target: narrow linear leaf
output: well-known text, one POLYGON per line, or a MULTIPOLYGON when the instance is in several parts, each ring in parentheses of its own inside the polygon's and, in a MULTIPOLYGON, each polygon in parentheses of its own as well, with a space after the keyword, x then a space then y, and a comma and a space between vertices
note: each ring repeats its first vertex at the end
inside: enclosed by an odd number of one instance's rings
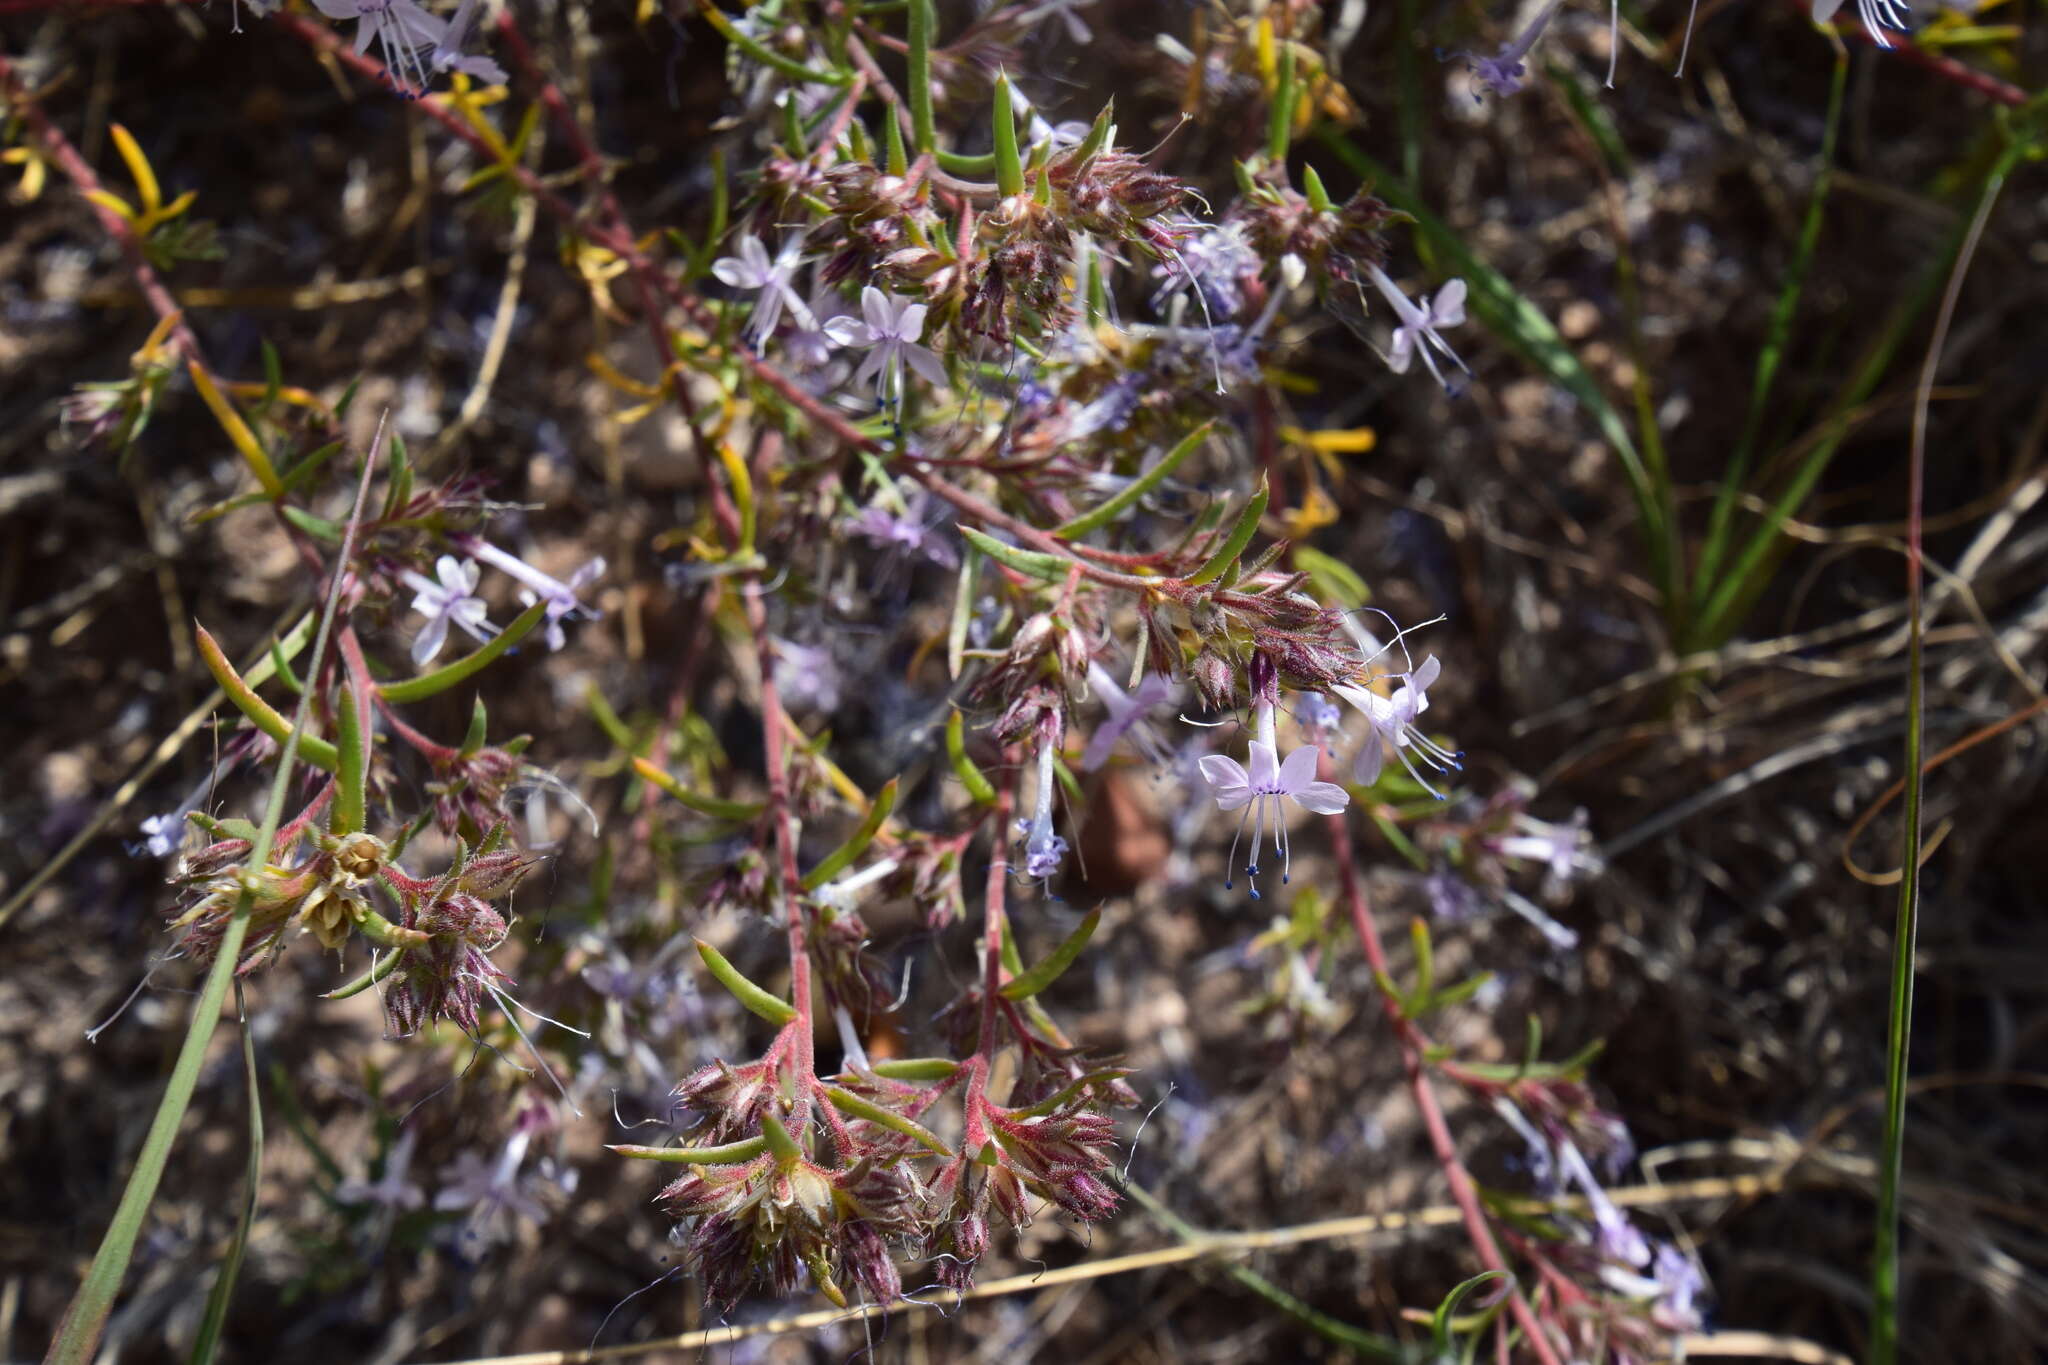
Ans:
POLYGON ((946 735, 947 752, 955 772, 972 798, 980 805, 993 805, 998 797, 994 787, 966 753, 964 735, 964 716, 956 709, 949 718, 946 735))
POLYGON ((1183 438, 1158 463, 1135 478, 1127 486, 1099 505, 1054 529, 1053 534, 1065 538, 1073 538, 1106 525, 1164 481, 1209 435, 1214 425, 1213 421, 1203 424, 1183 438))
POLYGON ((234 1232, 211 1287, 202 1321, 189 1357, 193 1365, 210 1365, 217 1359, 227 1312, 245 1257, 260 1186, 264 1141, 261 1093, 255 1057, 254 1037, 243 1005, 241 983, 235 983, 245 1069, 246 1097, 249 1109, 249 1147, 243 1201, 234 1232))
POLYGON ((650 761, 636 756, 632 765, 637 774, 689 808, 714 818, 737 821, 751 820, 759 816, 763 808, 760 804, 734 801, 701 794, 684 787, 673 777, 650 761))
POLYGON ((707 1147, 653 1147, 629 1144, 607 1145, 607 1150, 628 1158, 675 1164, 739 1164, 751 1160, 767 1149, 766 1137, 755 1137, 723 1145, 707 1147))
POLYGON ((1029 999, 1046 989, 1075 961, 1094 933, 1100 922, 1102 911, 1098 908, 1089 912, 1081 922, 1050 955, 1034 967, 1004 985, 999 993, 1005 998, 1014 1001, 1029 999))
POLYGON ((548 604, 543 600, 531 605, 494 637, 470 654, 438 669, 409 679, 381 685, 378 690, 386 700, 396 704, 408 704, 436 695, 464 681, 497 659, 526 637, 544 618, 548 604))
POLYGON ((892 778, 875 797, 861 826, 852 836, 824 859, 803 878, 801 884, 805 891, 815 890, 843 870, 867 848, 893 811, 897 796, 900 779, 892 778))
POLYGON ((961 524, 958 528, 971 545, 992 559, 1021 573, 1052 583, 1063 583, 1075 561, 1059 555, 1042 552, 1024 550, 1004 544, 974 528, 961 524))
POLYGON ((1184 581, 1189 586, 1200 586, 1216 579, 1237 562, 1250 542, 1266 509, 1270 496, 1267 482, 1262 474, 1260 485, 1244 506, 1223 546, 1199 569, 1184 581))
POLYGON ((402 960, 402 950, 392 949, 377 956, 370 969, 352 981, 325 994, 320 998, 332 1000, 340 1000, 350 998, 372 988, 389 976, 402 960))
POLYGON ((797 1017, 797 1010, 786 1001, 754 983, 742 974, 712 944, 697 938, 695 944, 702 959, 715 978, 749 1011, 777 1026, 786 1025, 797 1017))
POLYGON ((949 1079, 958 1071, 960 1063, 948 1058, 910 1058, 886 1060, 874 1063, 870 1069, 878 1076, 899 1081, 920 1081, 937 1082, 949 1079))
POLYGON ((763 44, 740 29, 710 0, 700 0, 700 15, 730 43, 746 53, 749 58, 773 69, 794 80, 832 86, 843 86, 850 83, 851 76, 836 71, 819 71, 804 65, 763 44))
POLYGON ((350 678, 338 690, 335 712, 338 759, 336 771, 336 790, 331 817, 331 831, 339 836, 360 832, 365 825, 369 745, 366 740, 367 718, 360 709, 368 699, 350 678))
POLYGON ((787 1165, 800 1161, 803 1155, 802 1150, 776 1114, 771 1109, 762 1114, 763 1137, 767 1147, 778 1163, 787 1165))
POLYGON ((994 167, 998 192, 1006 198, 1022 193, 1024 186, 1023 170, 1019 154, 1011 87, 1006 72, 999 70, 995 83, 991 115, 994 167))
MULTIPOLYGON (((195 623, 195 640, 202 659, 224 693, 261 732, 281 744, 292 734, 292 726, 284 717, 260 698, 235 670, 210 633, 195 623)), ((311 765, 329 773, 335 772, 339 754, 334 745, 308 733, 302 735, 298 746, 299 756, 311 765)))
POLYGON ((947 655, 949 678, 958 679, 963 665, 964 653, 973 614, 980 556, 971 546, 963 555, 957 578, 955 603, 949 625, 947 655))
POLYGON ((847 1115, 873 1123, 914 1139, 941 1156, 951 1157, 952 1153, 949 1147, 927 1128, 902 1115, 875 1104, 839 1087, 828 1087, 826 1093, 834 1107, 847 1115))

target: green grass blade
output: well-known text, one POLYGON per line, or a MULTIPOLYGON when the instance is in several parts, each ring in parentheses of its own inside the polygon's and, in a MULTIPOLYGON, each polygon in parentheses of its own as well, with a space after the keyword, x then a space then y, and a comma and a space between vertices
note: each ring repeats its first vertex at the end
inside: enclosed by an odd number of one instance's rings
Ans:
POLYGON ((217 1358, 228 1307, 245 1257, 259 1192, 264 1142, 261 1090, 257 1072, 254 1042, 242 996, 241 982, 235 983, 249 1108, 249 1154, 245 1176, 246 1186, 242 1209, 233 1235, 210 1290, 205 1313, 189 1359, 193 1365, 211 1365, 217 1358))
POLYGON ((1712 583, 1726 553, 1733 515, 1753 457, 1768 397, 1788 345, 1791 326, 1815 251, 1834 172, 1835 152, 1846 88, 1847 50, 1838 50, 1829 97, 1818 173, 1786 280, 1775 302, 1764 345, 1758 356, 1744 427, 1718 489, 1693 575, 1692 594, 1694 604, 1712 583))
POLYGON ((1340 132, 1325 129, 1322 139, 1354 172, 1374 182, 1374 193, 1413 217, 1419 241, 1427 242, 1440 270, 1465 279, 1470 312, 1509 347, 1574 396, 1587 409, 1619 459, 1633 495, 1654 579, 1670 601, 1677 590, 1671 527, 1662 514, 1654 485, 1627 425, 1549 319, 1502 274, 1473 254, 1447 225, 1434 216, 1410 188, 1393 180, 1382 166, 1340 132))
MULTIPOLYGON (((66 1310, 44 1365, 92 1365, 106 1323, 161 1179, 220 1017, 248 929, 253 898, 244 893, 231 916, 197 1002, 169 1080, 114 1215, 80 1287, 66 1310)), ((301 696, 280 754, 262 822, 247 865, 260 868, 270 859, 311 708, 311 688, 301 696)), ((377 466, 386 434, 382 422, 368 456, 309 661, 308 676, 316 676, 331 639, 347 563, 361 519, 371 475, 377 466)))
MULTIPOLYGON (((1834 406, 1825 429, 1771 507, 1764 524, 1754 532, 1694 620, 1695 636, 1682 653, 1714 648, 1727 641, 1772 579, 1772 570, 1785 548, 1781 527, 1805 501, 1846 438, 1853 413, 1873 394, 1919 317, 1933 299, 1962 247, 1969 227, 1959 223, 1939 254, 1895 307, 1834 406)), ((1998 157, 1982 179, 1977 207, 1981 209, 1996 193, 2029 144, 2013 143, 1998 157)))
POLYGON ((1908 654, 1903 823, 1900 879, 1892 949, 1887 1036, 1885 1109, 1872 1266, 1871 1365, 1893 1365, 1898 1356, 1898 1291, 1899 1217, 1922 852, 1924 663, 1922 543, 1928 408, 1941 356, 1965 278, 2006 176, 2033 144, 2014 138, 1988 174, 1975 211, 1958 246, 1916 390, 1908 474, 1907 551, 1908 654))

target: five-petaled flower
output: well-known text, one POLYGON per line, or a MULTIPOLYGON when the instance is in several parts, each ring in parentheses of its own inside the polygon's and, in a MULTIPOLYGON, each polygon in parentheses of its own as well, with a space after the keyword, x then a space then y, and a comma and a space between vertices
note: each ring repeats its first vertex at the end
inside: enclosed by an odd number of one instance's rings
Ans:
POLYGON ((457 31, 451 33, 450 23, 424 10, 415 0, 313 0, 320 12, 333 20, 357 19, 355 52, 365 54, 373 40, 379 43, 390 79, 400 92, 413 95, 425 94, 435 70, 459 69, 495 84, 506 79, 503 70, 487 58, 463 58, 459 50, 470 21, 474 0, 467 0, 456 16, 457 31))
POLYGON ((551 650, 561 650, 566 642, 561 620, 577 615, 594 616, 601 614, 580 601, 577 594, 605 572, 606 562, 603 557, 595 557, 578 568, 566 582, 558 580, 494 545, 475 536, 463 535, 454 538, 457 546, 475 558, 491 565, 524 585, 519 595, 521 601, 529 607, 540 601, 547 602, 545 640, 551 650))
POLYGON ((1437 745, 1417 728, 1414 721, 1428 707, 1427 690, 1441 673, 1440 664, 1433 654, 1411 672, 1389 698, 1362 686, 1341 683, 1332 689, 1366 716, 1372 728, 1356 759, 1356 781, 1368 785, 1378 780, 1383 767, 1385 748, 1392 747, 1412 777, 1436 798, 1445 799, 1417 769, 1412 756, 1420 756, 1425 765, 1437 772, 1461 769, 1461 755, 1437 745))
POLYGON ((718 258, 711 267, 715 276, 729 287, 760 292, 749 325, 749 334, 757 347, 772 334, 785 308, 805 331, 815 331, 819 325, 811 309, 794 287, 793 277, 801 262, 802 236, 791 235, 771 260, 763 241, 750 232, 738 240, 738 256, 718 258))
POLYGON ((903 389, 903 367, 905 362, 926 380, 941 387, 949 382, 944 366, 933 351, 919 342, 928 308, 926 304, 886 293, 871 284, 862 289, 862 318, 842 317, 827 322, 825 330, 838 344, 868 349, 870 353, 853 378, 856 384, 876 383, 878 396, 885 405, 900 406, 903 389))
POLYGON ((1251 895, 1258 899, 1259 847, 1270 822, 1274 847, 1283 859, 1282 881, 1290 879, 1291 858, 1282 797, 1318 815, 1339 813, 1348 806, 1349 794, 1339 785, 1315 779, 1321 750, 1312 744, 1298 747, 1283 761, 1278 759, 1273 702, 1261 702, 1254 708, 1256 737, 1249 744, 1249 768, 1224 755, 1204 755, 1199 766, 1222 811, 1244 809, 1226 868, 1226 890, 1234 884, 1229 873, 1248 820, 1252 828, 1252 843, 1246 873, 1251 895))
MULTIPOLYGON (((1858 0, 1859 15, 1873 43, 1888 50, 1892 45, 1886 31, 1906 32, 1910 29, 1911 9, 1905 0, 1858 0)), ((1843 0, 1813 0, 1812 17, 1816 24, 1828 24, 1840 8, 1843 0)))
POLYGON ((474 593, 481 573, 476 563, 445 555, 436 560, 436 579, 430 579, 411 569, 400 570, 399 577, 416 592, 411 608, 428 618, 413 640, 412 657, 416 667, 423 667, 441 653, 451 621, 480 641, 488 642, 497 631, 487 619, 487 604, 474 593))
POLYGON ((1405 373, 1418 354, 1436 381, 1448 391, 1453 387, 1440 370, 1434 352, 1439 352, 1469 376, 1469 368, 1441 336, 1439 330, 1465 322, 1464 303, 1467 288, 1461 278, 1448 281, 1425 307, 1418 307, 1378 265, 1368 265, 1368 275, 1395 312, 1398 321, 1386 359, 1394 373, 1405 373))

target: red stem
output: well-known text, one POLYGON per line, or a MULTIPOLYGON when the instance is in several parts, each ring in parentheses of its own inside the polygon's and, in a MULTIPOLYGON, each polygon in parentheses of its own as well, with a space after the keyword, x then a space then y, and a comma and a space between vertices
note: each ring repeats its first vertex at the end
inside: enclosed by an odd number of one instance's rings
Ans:
MULTIPOLYGON (((1462 1162, 1429 1076, 1422 1035, 1391 995, 1382 992, 1381 1004, 1399 1043, 1409 1083, 1437 1159, 1464 1222, 1469 1241, 1485 1269, 1509 1273, 1472 1180, 1462 1162)), ((1328 816, 1341 889, 1368 964, 1379 977, 1389 976, 1388 962, 1359 881, 1347 821, 1342 813, 1328 816)), ((1518 1288, 1511 1290, 1509 1308, 1540 1365, 1561 1365, 1542 1322, 1518 1288)), ((1326 770, 1330 764, 1326 755, 1321 762, 1326 770)))

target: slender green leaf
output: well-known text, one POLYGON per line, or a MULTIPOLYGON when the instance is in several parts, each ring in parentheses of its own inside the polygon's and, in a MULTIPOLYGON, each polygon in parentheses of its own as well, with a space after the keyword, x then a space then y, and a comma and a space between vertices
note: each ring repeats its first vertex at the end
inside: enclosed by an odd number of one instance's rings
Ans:
POLYGON ((803 890, 814 891, 846 867, 866 849, 893 811, 897 796, 900 779, 892 778, 875 797, 862 824, 850 838, 825 858, 802 879, 803 890))
POLYGON ((632 765, 637 774, 689 808, 714 818, 737 821, 747 821, 757 818, 763 810, 762 804, 733 801, 701 794, 684 787, 673 777, 647 759, 635 757, 632 765))
POLYGON ((946 735, 946 744, 948 755, 955 772, 972 798, 979 804, 992 805, 998 797, 994 787, 966 753, 964 735, 964 717, 956 709, 949 717, 946 735))
POLYGON ((607 1150, 629 1158, 675 1164, 742 1164, 758 1156, 768 1148, 766 1137, 755 1137, 719 1146, 703 1147, 653 1147, 627 1144, 607 1145, 607 1150))
POLYGON ((1024 187, 1024 176, 1018 148, 1011 88, 1006 72, 999 70, 994 88, 991 122, 994 150, 994 166, 998 192, 1006 197, 1022 194, 1024 187))
POLYGON ((905 1116, 868 1101, 842 1088, 827 1087, 826 1094, 835 1108, 852 1117, 867 1121, 912 1138, 942 1157, 951 1157, 951 1149, 928 1129, 905 1116))
POLYGON ((1000 993, 1004 998, 1014 1001, 1029 999, 1044 991, 1078 958, 1099 925, 1102 913, 1098 908, 1090 911, 1052 953, 1029 971, 1019 975, 1001 988, 1000 993))
POLYGON ((1213 429, 1213 422, 1205 422, 1178 442, 1159 462, 1133 479, 1122 489, 1099 505, 1055 528, 1052 534, 1065 538, 1075 538, 1108 524, 1165 480, 1197 448, 1213 429))
POLYGON ((445 666, 409 679, 380 685, 379 691, 386 700, 396 704, 412 703, 441 693, 471 677, 516 645, 539 624, 546 614, 548 602, 540 601, 532 604, 500 632, 472 653, 445 666))
POLYGON ((245 1257, 260 1187, 264 1141, 264 1128, 253 1032, 248 1023, 241 982, 235 983, 249 1115, 249 1150, 245 1173, 245 1191, 236 1227, 210 1290, 206 1307, 189 1359, 192 1365, 211 1365, 217 1358, 229 1304, 245 1257))
POLYGON ((927 1081, 936 1082, 950 1079, 959 1070, 960 1062, 946 1058, 910 1058, 886 1060, 874 1063, 870 1069, 878 1076, 899 1081, 927 1081))
POLYGON ((961 524, 958 528, 971 545, 992 559, 1019 572, 1055 584, 1064 582, 1075 561, 1060 555, 1020 549, 1003 543, 972 527, 961 524))
MULTIPOLYGON (((197 1001, 169 1079, 113 1217, 81 1285, 62 1318, 44 1365, 90 1365, 166 1166, 184 1114, 194 1093, 208 1045, 220 1018, 229 985, 239 965, 253 909, 253 895, 245 890, 231 915, 197 1001)), ((306 732, 311 693, 301 696, 294 720, 286 726, 262 824, 246 866, 261 869, 270 858, 306 732)), ((349 562, 368 490, 368 476, 381 454, 385 433, 381 422, 363 473, 337 565, 349 562)), ((344 573, 333 572, 311 655, 316 665, 325 655, 339 610, 344 573)), ((214 645, 208 665, 226 693, 232 684, 255 698, 214 645)))
POLYGON ((1232 529, 1222 546, 1203 566, 1184 581, 1189 586, 1199 586, 1218 578, 1236 563, 1256 532, 1269 500, 1268 484, 1262 473, 1259 486, 1242 508, 1232 529))
POLYGON ((797 1017, 797 1010, 786 1001, 754 983, 742 974, 712 944, 697 938, 695 943, 700 956, 715 978, 749 1011, 777 1026, 786 1025, 797 1017))
MULTIPOLYGON (((195 640, 200 656, 222 691, 262 733, 284 744, 294 732, 292 724, 260 698, 253 689, 236 671, 209 632, 195 624, 195 640)), ((333 744, 306 733, 301 736, 294 748, 310 765, 330 773, 336 769, 338 754, 333 744)), ((302 696, 299 710, 303 714, 307 710, 306 698, 302 696)))

